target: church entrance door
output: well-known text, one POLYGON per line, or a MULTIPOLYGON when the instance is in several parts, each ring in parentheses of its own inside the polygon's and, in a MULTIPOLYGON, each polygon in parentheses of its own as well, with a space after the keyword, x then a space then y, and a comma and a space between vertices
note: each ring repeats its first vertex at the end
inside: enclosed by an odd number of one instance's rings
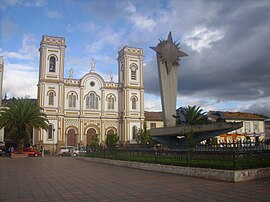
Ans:
POLYGON ((86 141, 87 145, 91 145, 93 139, 96 134, 96 130, 93 128, 91 128, 87 130, 87 140, 86 141))
POLYGON ((67 145, 70 146, 75 146, 76 142, 75 141, 76 134, 75 136, 75 130, 74 129, 70 129, 68 130, 67 139, 67 145))

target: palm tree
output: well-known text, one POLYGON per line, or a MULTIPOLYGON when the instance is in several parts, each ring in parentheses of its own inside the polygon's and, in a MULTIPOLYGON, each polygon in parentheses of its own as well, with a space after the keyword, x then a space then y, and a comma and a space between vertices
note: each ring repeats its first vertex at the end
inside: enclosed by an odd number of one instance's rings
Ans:
POLYGON ((191 106, 185 107, 185 113, 183 114, 186 120, 186 123, 189 124, 201 124, 206 122, 205 117, 205 112, 203 112, 203 110, 199 107, 201 106, 197 107, 196 106, 195 104, 192 108, 191 106))
POLYGON ((48 128, 48 121, 46 118, 46 114, 42 112, 42 108, 41 108, 35 103, 30 100, 22 99, 13 99, 12 101, 8 102, 4 109, 3 108, 0 112, 0 128, 1 128, 5 127, 7 130, 15 132, 14 137, 13 137, 15 142, 16 141, 19 147, 19 148, 23 148, 24 144, 25 141, 30 139, 29 138, 33 128, 38 129, 42 128, 43 129, 47 130, 48 128))
MULTIPOLYGON (((197 107, 196 106, 195 104, 193 107, 189 106, 184 108, 184 112, 183 114, 185 118, 187 124, 193 125, 194 124, 201 124, 206 123, 206 119, 205 116, 206 112, 202 112, 204 111, 199 107, 201 106, 197 107)), ((194 133, 192 129, 191 131, 186 134, 186 145, 188 149, 188 154, 187 159, 189 163, 190 156, 190 152, 191 154, 195 145, 194 138, 194 133)))

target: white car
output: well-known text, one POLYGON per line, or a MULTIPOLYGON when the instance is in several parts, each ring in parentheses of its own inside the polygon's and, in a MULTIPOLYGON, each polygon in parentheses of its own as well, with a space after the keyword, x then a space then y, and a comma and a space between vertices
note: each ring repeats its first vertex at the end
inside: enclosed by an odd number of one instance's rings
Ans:
POLYGON ((81 148, 77 147, 76 147, 73 153, 73 156, 85 156, 87 152, 86 147, 79 147, 81 148))
POLYGON ((74 153, 75 149, 75 147, 73 146, 63 146, 60 148, 59 155, 62 156, 70 156, 74 153))

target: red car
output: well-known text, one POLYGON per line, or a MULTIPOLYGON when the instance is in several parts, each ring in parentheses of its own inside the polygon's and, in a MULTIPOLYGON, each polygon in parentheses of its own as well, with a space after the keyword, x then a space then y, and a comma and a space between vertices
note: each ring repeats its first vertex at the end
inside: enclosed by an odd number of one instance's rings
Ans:
MULTIPOLYGON (((32 148, 24 148, 23 150, 23 154, 27 154, 28 157, 37 157, 42 155, 43 154, 39 151, 35 150, 32 148)), ((17 154, 18 152, 18 150, 14 150, 14 153, 17 154)))

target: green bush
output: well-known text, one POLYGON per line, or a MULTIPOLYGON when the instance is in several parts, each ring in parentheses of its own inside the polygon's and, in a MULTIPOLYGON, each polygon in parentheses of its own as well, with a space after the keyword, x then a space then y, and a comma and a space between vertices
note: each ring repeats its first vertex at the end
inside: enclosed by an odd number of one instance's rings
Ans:
POLYGON ((119 140, 119 136, 116 134, 109 134, 111 135, 107 135, 106 142, 106 144, 107 148, 111 149, 115 149, 119 140))

